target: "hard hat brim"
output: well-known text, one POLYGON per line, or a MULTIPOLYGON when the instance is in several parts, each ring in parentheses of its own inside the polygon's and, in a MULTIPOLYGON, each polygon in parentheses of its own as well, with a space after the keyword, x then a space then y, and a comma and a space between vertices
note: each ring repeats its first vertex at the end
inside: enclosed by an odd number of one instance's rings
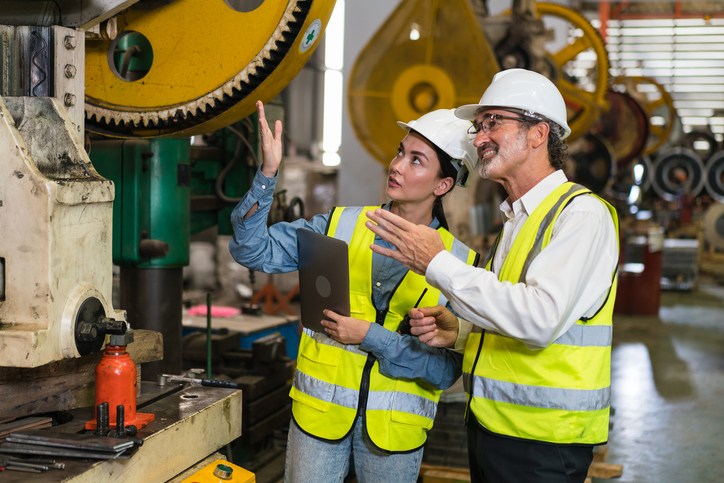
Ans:
POLYGON ((477 110, 483 107, 485 107, 480 104, 470 104, 464 105, 459 107, 454 110, 454 115, 460 119, 469 120, 471 121, 475 118, 477 110))
POLYGON ((401 128, 406 131, 413 129, 413 125, 401 121, 397 121, 397 125, 401 128))

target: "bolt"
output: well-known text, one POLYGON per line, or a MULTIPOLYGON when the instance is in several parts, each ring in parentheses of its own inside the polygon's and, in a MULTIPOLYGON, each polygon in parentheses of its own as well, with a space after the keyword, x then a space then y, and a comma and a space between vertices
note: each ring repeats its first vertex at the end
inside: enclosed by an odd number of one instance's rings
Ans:
POLYGON ((69 35, 64 37, 64 45, 66 49, 71 50, 75 49, 76 45, 76 42, 75 37, 69 35))
POLYGON ((66 93, 64 96, 64 102, 65 106, 70 107, 75 105, 76 101, 76 96, 70 93, 66 93))
POLYGON ((66 64, 64 68, 64 71, 66 78, 74 78, 76 74, 77 70, 75 66, 70 64, 66 64))
POLYGON ((100 34, 103 39, 108 40, 114 40, 117 36, 118 32, 117 25, 117 20, 115 16, 105 21, 100 23, 100 34))

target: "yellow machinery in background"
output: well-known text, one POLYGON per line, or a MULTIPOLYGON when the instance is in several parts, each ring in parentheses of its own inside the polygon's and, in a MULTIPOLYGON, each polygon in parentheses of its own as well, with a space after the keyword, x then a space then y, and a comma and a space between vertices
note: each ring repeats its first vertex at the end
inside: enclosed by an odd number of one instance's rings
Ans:
POLYGON ((359 139, 374 158, 386 165, 394 154, 399 138, 398 133, 389 128, 397 120, 410 120, 434 109, 450 108, 467 103, 476 103, 496 72, 504 68, 521 67, 539 71, 553 80, 562 92, 567 105, 572 141, 582 136, 608 107, 606 96, 609 81, 608 60, 603 40, 590 23, 578 13, 560 5, 529 0, 514 0, 512 9, 494 18, 475 11, 470 0, 403 0, 365 47, 357 58, 349 79, 348 102, 353 126, 359 139))
MULTIPOLYGON (((572 132, 569 141, 580 139, 583 146, 587 145, 585 136, 604 111, 608 111, 609 63, 603 40, 589 21, 575 11, 557 4, 524 0, 512 0, 512 7, 499 15, 489 16, 483 0, 403 0, 360 52, 350 73, 347 96, 350 119, 357 137, 374 159, 386 166, 394 155, 401 135, 392 127, 397 120, 410 120, 434 109, 451 108, 468 103, 476 103, 495 74, 502 69, 520 67, 538 71, 550 78, 563 93, 572 132)), ((486 203, 495 204, 497 189, 492 183, 475 176, 467 190, 455 190, 447 197, 446 212, 450 227, 465 241, 477 245, 483 241, 475 238, 493 227, 492 210, 481 216, 471 213, 486 203)), ((603 180, 608 180, 612 159, 605 148, 602 171, 603 180)), ((590 170, 584 162, 584 171, 590 170)))
POLYGON ((395 153, 401 136, 393 127, 396 120, 412 120, 432 110, 477 102, 482 92, 481 86, 487 85, 498 70, 495 55, 477 25, 477 21, 468 0, 404 0, 373 36, 358 57, 351 72, 349 81, 348 102, 353 127, 360 141, 375 159, 386 165, 395 153))

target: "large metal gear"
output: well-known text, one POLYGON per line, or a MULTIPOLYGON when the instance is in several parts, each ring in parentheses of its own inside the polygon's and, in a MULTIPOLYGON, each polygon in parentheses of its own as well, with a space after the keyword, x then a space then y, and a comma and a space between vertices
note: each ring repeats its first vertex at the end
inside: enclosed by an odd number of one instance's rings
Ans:
POLYGON ((549 61, 549 71, 543 73, 553 81, 562 93, 568 110, 568 122, 572 132, 570 138, 571 142, 588 132, 591 127, 598 119, 601 113, 608 110, 607 94, 609 79, 609 63, 605 44, 599 33, 585 17, 571 9, 554 3, 536 2, 536 12, 547 27, 564 21, 565 29, 556 28, 555 32, 565 32, 566 37, 561 39, 550 38, 546 42, 546 49, 549 61))
POLYGON ((633 97, 626 93, 609 90, 607 94, 607 99, 610 106, 609 110, 603 114, 592 128, 592 132, 605 138, 612 146, 618 167, 625 167, 634 159, 640 156, 645 148, 649 133, 649 120, 644 110, 633 97))
POLYGON ((665 143, 670 139, 676 119, 676 114, 672 97, 660 83, 650 77, 640 76, 620 76, 612 79, 611 86, 622 90, 636 99, 648 116, 650 125, 649 134, 644 154, 653 154, 665 143))
POLYGON ((194 0, 140 2, 117 16, 119 35, 113 40, 94 40, 86 44, 86 126, 89 131, 115 137, 146 137, 187 136, 215 131, 245 117, 253 112, 256 99, 267 100, 278 94, 299 71, 317 46, 334 7, 335 0, 268 0, 249 2, 218 0, 201 2, 194 0))
POLYGON ((359 54, 350 74, 347 100, 353 127, 358 138, 372 156, 386 167, 394 156, 403 132, 396 127, 395 120, 409 121, 435 109, 455 107, 462 104, 477 103, 483 90, 499 70, 495 56, 480 30, 468 0, 403 0, 359 54))

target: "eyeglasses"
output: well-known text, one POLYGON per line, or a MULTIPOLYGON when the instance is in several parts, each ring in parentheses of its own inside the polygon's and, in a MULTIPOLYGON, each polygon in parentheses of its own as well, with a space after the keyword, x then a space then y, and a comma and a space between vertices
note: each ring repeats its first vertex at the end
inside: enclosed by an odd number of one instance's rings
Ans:
POLYGON ((473 122, 467 132, 470 139, 475 139, 479 132, 488 133, 494 131, 502 124, 500 121, 505 120, 509 120, 527 123, 532 121, 531 119, 520 117, 515 117, 496 114, 491 114, 489 115, 485 115, 484 119, 479 123, 473 122))

